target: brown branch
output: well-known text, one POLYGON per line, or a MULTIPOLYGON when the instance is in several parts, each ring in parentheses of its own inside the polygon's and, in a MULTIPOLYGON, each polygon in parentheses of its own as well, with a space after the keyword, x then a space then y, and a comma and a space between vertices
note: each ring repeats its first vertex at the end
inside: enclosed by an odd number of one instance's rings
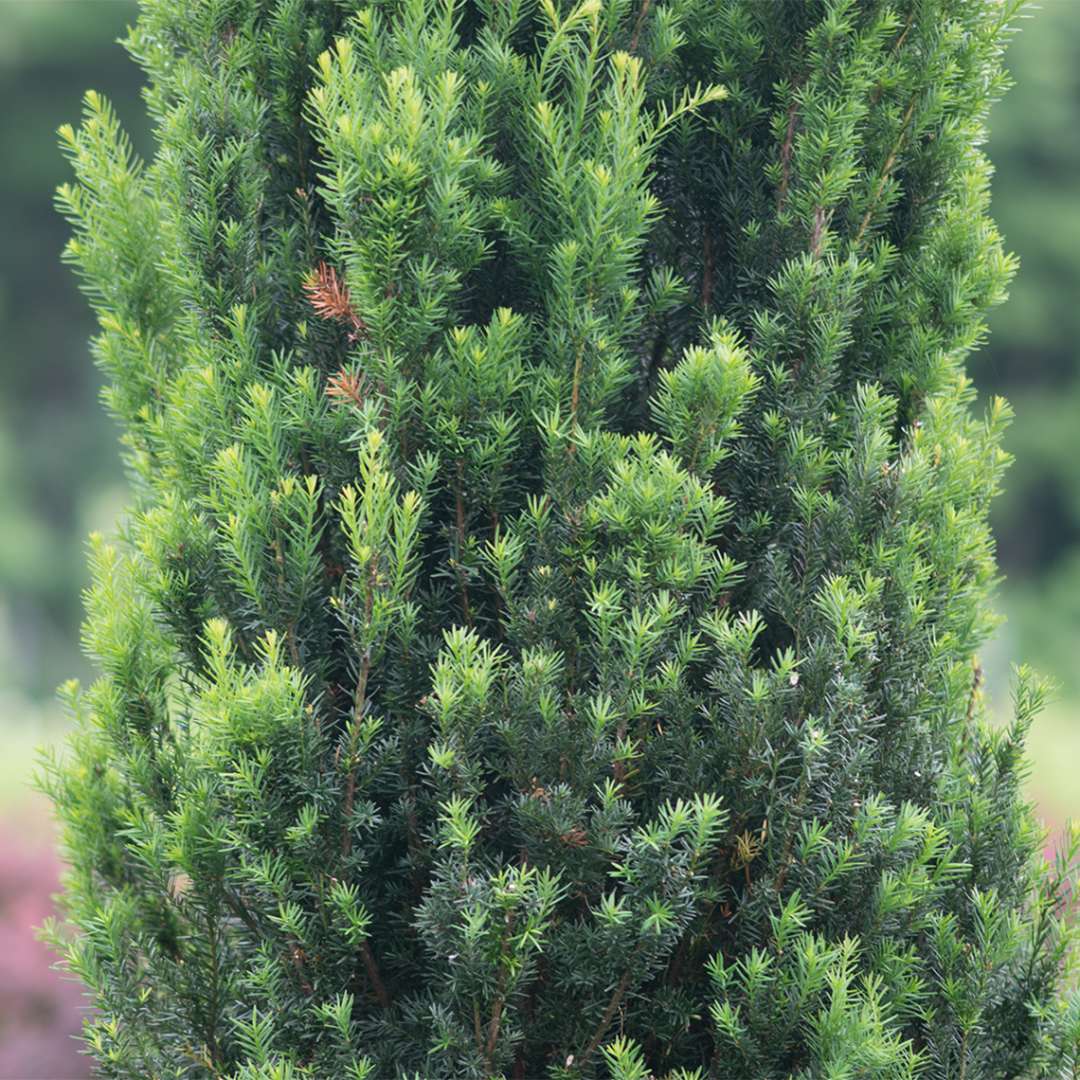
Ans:
POLYGON ((814 222, 810 240, 811 256, 815 261, 820 258, 824 237, 828 222, 831 217, 831 213, 825 211, 823 207, 819 206, 814 209, 814 222))
POLYGON ((966 723, 969 730, 974 724, 976 706, 983 679, 983 670, 977 660, 973 660, 972 665, 973 669, 972 682, 966 714, 966 723))
POLYGON ((494 1002, 489 1028, 488 1038, 485 1050, 485 1058, 489 1071, 493 1071, 492 1059, 497 1042, 501 1024, 501 1016, 504 1002, 504 998, 501 992, 494 1002))
POLYGON ((864 235, 890 176, 897 163, 898 157, 908 133, 908 126, 914 113, 918 97, 913 97, 906 110, 902 120, 900 132, 883 166, 873 193, 870 204, 863 217, 859 228, 853 242, 853 246, 858 246, 864 235))
MULTIPOLYGON (((773 884, 775 895, 781 895, 788 875, 794 863, 795 829, 789 826, 781 857, 781 865, 773 884)), ((793 809, 793 814, 800 812, 805 804, 808 786, 808 776, 804 773, 793 809)))
POLYGON ((377 1000, 382 1008, 389 1009, 391 1002, 380 974, 377 962, 368 942, 364 939, 360 946, 360 954, 373 990, 377 1000))
POLYGON ((501 936, 499 951, 500 964, 496 988, 496 994, 489 1023, 487 1043, 484 1049, 484 1057, 489 1072, 494 1073, 493 1057, 501 1026, 501 1019, 506 996, 506 958, 509 939, 515 922, 512 910, 508 915, 501 936))
POLYGON ((651 0, 643 0, 629 45, 628 52, 635 53, 638 45, 640 35, 643 25, 651 6, 651 0))
POLYGON ((778 214, 782 210, 786 201, 790 180, 790 162, 793 146, 793 141, 797 120, 798 99, 794 97, 788 109, 788 120, 785 138, 781 148, 780 158, 782 170, 782 177, 778 192, 776 209, 778 214))
MULTIPOLYGON (((910 11, 903 30, 894 44, 890 54, 890 58, 894 57, 898 54, 904 43, 912 27, 914 11, 910 11)), ((876 105, 879 100, 884 89, 884 82, 882 81, 877 84, 871 97, 870 102, 871 106, 876 105)))
POLYGON ((630 984, 632 978, 630 965, 636 957, 639 947, 634 950, 629 959, 627 968, 615 989, 601 1020, 589 1043, 577 1064, 579 1070, 584 1073, 585 1066, 602 1041, 609 1028, 630 984))

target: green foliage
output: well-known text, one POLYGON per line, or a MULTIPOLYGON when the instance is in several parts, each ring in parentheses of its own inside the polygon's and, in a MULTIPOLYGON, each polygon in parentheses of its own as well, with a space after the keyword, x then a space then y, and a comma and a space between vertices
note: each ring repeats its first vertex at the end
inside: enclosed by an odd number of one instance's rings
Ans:
POLYGON ((90 95, 83 128, 62 133, 79 181, 60 193, 101 332, 96 345, 138 489, 119 536, 95 541, 85 641, 103 676, 68 695, 80 722, 70 757, 44 769, 65 828, 69 965, 95 992, 87 1038, 104 1076, 712 1078, 1061 1076, 1077 1066, 1080 1006, 1065 999, 1071 850, 1049 868, 1019 783, 1038 688, 1022 675, 1013 727, 997 733, 986 724, 973 657, 995 624, 986 599, 996 577, 986 513, 1005 464, 1003 402, 976 419, 963 364, 1013 269, 986 214, 988 167, 979 150, 1014 10, 993 0, 810 3, 394 0, 358 10, 301 0, 151 0, 128 44, 147 71, 159 152, 148 166, 134 159, 107 105, 90 95))

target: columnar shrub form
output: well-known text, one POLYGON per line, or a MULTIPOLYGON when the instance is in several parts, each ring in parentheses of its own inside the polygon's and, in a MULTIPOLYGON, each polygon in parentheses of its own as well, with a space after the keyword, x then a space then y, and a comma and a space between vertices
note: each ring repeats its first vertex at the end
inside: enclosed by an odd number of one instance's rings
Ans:
POLYGON ((78 179, 59 196, 75 232, 68 249, 101 320, 95 349, 123 435, 135 500, 113 539, 94 538, 85 643, 102 677, 65 692, 80 722, 68 756, 44 769, 65 830, 69 966, 94 992, 86 1039, 106 1077, 161 1077, 940 1078, 1073 1075, 1080 1007, 1065 1000, 1067 857, 1049 869, 1022 793, 1022 743, 1042 692, 1022 676, 1011 726, 987 726, 975 654, 995 623, 986 602, 996 574, 985 512, 1002 474, 1003 402, 976 416, 963 364, 1014 269, 987 214, 989 167, 979 148, 1016 5, 995 0, 381 0, 369 7, 304 0, 148 0, 127 44, 146 71, 158 146, 152 163, 136 161, 109 107, 91 93, 81 129, 61 131, 78 179))

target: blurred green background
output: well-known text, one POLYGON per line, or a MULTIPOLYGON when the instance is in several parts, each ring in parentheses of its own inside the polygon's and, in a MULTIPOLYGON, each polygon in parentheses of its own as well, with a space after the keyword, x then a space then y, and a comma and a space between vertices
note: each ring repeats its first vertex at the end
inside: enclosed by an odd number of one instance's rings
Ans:
MULTIPOLYGON (((96 400, 100 383, 86 348, 93 324, 73 276, 58 260, 68 230, 52 206, 52 193, 69 172, 56 146, 55 128, 79 116, 81 94, 90 86, 109 96, 140 150, 149 150, 149 135, 139 95, 140 74, 115 41, 136 13, 131 0, 0 0, 0 464, 0 777, 0 1078, 86 1076, 67 1034, 77 1029, 77 991, 59 989, 27 927, 44 917, 55 880, 47 810, 27 787, 36 745, 62 737, 64 719, 53 700, 54 687, 65 678, 90 674, 79 650, 80 591, 85 584, 84 541, 89 529, 109 529, 124 501, 115 430, 96 400)), ((1046 0, 1029 10, 1008 59, 1017 84, 992 115, 990 155, 995 164, 994 215, 1022 266, 1009 302, 992 316, 990 344, 973 360, 972 371, 982 392, 1007 395, 1018 414, 1006 444, 1017 459, 994 515, 1004 581, 998 605, 1009 619, 983 660, 994 709, 1007 710, 1010 662, 1027 661, 1057 683, 1059 692, 1033 732, 1031 792, 1050 827, 1080 813, 1080 401, 1080 0, 1046 0)))
POLYGON ((82 992, 50 971, 51 957, 32 931, 49 913, 58 873, 47 805, 28 788, 37 744, 62 737, 64 718, 54 700, 54 689, 64 678, 91 674, 79 651, 80 593, 86 582, 84 543, 91 528, 109 528, 124 502, 124 482, 117 455, 118 432, 96 400, 100 383, 86 347, 94 325, 71 272, 58 261, 68 228, 53 208, 53 191, 70 173, 57 148, 56 127, 79 118, 83 90, 93 87, 110 96, 141 150, 150 140, 139 94, 140 73, 115 41, 135 15, 135 4, 124 0, 0 0, 0 711, 0 1068, 0 1080, 63 1080, 90 1075, 73 1037, 81 1026, 82 992))
POLYGON ((1020 266, 1008 302, 991 315, 989 344, 973 359, 971 371, 983 393, 1005 394, 1017 413, 1005 446, 1016 457, 993 515, 1003 581, 999 605, 1008 620, 983 660, 995 708, 1007 710, 1010 663, 1027 662, 1058 685, 1054 699, 1033 730, 1031 792, 1050 826, 1080 815, 1080 0, 1045 0, 1028 8, 1007 57, 1016 84, 991 113, 989 153, 995 167, 992 210, 1009 248, 1019 256, 1020 266))

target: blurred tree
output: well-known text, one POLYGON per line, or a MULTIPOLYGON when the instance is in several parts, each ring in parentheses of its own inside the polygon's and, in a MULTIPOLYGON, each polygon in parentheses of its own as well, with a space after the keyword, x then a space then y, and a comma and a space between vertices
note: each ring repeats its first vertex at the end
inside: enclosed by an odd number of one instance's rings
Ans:
POLYGON ((5 150, 0 179, 0 207, 3 213, 0 264, 0 542, 0 689, 48 699, 61 678, 79 665, 76 631, 81 611, 78 594, 85 579, 83 547, 91 519, 112 517, 93 510, 103 493, 119 484, 114 429, 94 400, 101 380, 87 357, 86 342, 91 326, 85 304, 58 258, 67 230, 52 204, 51 193, 65 175, 65 165, 56 148, 55 128, 79 115, 81 97, 88 84, 101 88, 115 103, 137 143, 145 139, 145 120, 138 100, 139 74, 115 42, 137 13, 134 0, 6 0, 0 27, 0 90, 6 107, 0 111, 0 147, 5 150))
POLYGON ((82 1077, 89 1067, 71 1037, 82 1024, 81 993, 50 970, 50 957, 28 930, 49 913, 58 873, 27 798, 24 774, 31 747, 43 734, 36 722, 50 710, 56 682, 82 664, 78 650, 79 590, 85 579, 83 547, 91 523, 111 517, 101 498, 122 483, 115 450, 116 431, 94 399, 101 381, 87 354, 86 340, 92 326, 84 301, 58 256, 68 233, 50 195, 68 171, 56 145, 55 128, 79 115, 81 96, 89 84, 109 93, 138 141, 145 142, 145 123, 137 95, 141 78, 115 41, 137 12, 132 0, 4 0, 0 13, 0 152, 0 457, 0 722, 4 723, 5 751, 0 777, 0 1077, 82 1077))
POLYGON ((1005 444, 1017 458, 993 514, 1001 565, 1010 580, 1005 596, 1017 651, 1060 680, 1068 697, 1080 694, 1075 658, 1080 647, 1080 362, 1080 200, 1077 189, 1080 166, 1080 7, 1076 0, 1046 0, 1033 8, 1006 59, 1016 84, 991 116, 990 155, 994 162, 993 211, 1008 245, 1020 258, 1021 271, 1012 284, 1010 302, 991 315, 989 345, 976 358, 974 373, 987 392, 1007 395, 1017 412, 1005 444))

